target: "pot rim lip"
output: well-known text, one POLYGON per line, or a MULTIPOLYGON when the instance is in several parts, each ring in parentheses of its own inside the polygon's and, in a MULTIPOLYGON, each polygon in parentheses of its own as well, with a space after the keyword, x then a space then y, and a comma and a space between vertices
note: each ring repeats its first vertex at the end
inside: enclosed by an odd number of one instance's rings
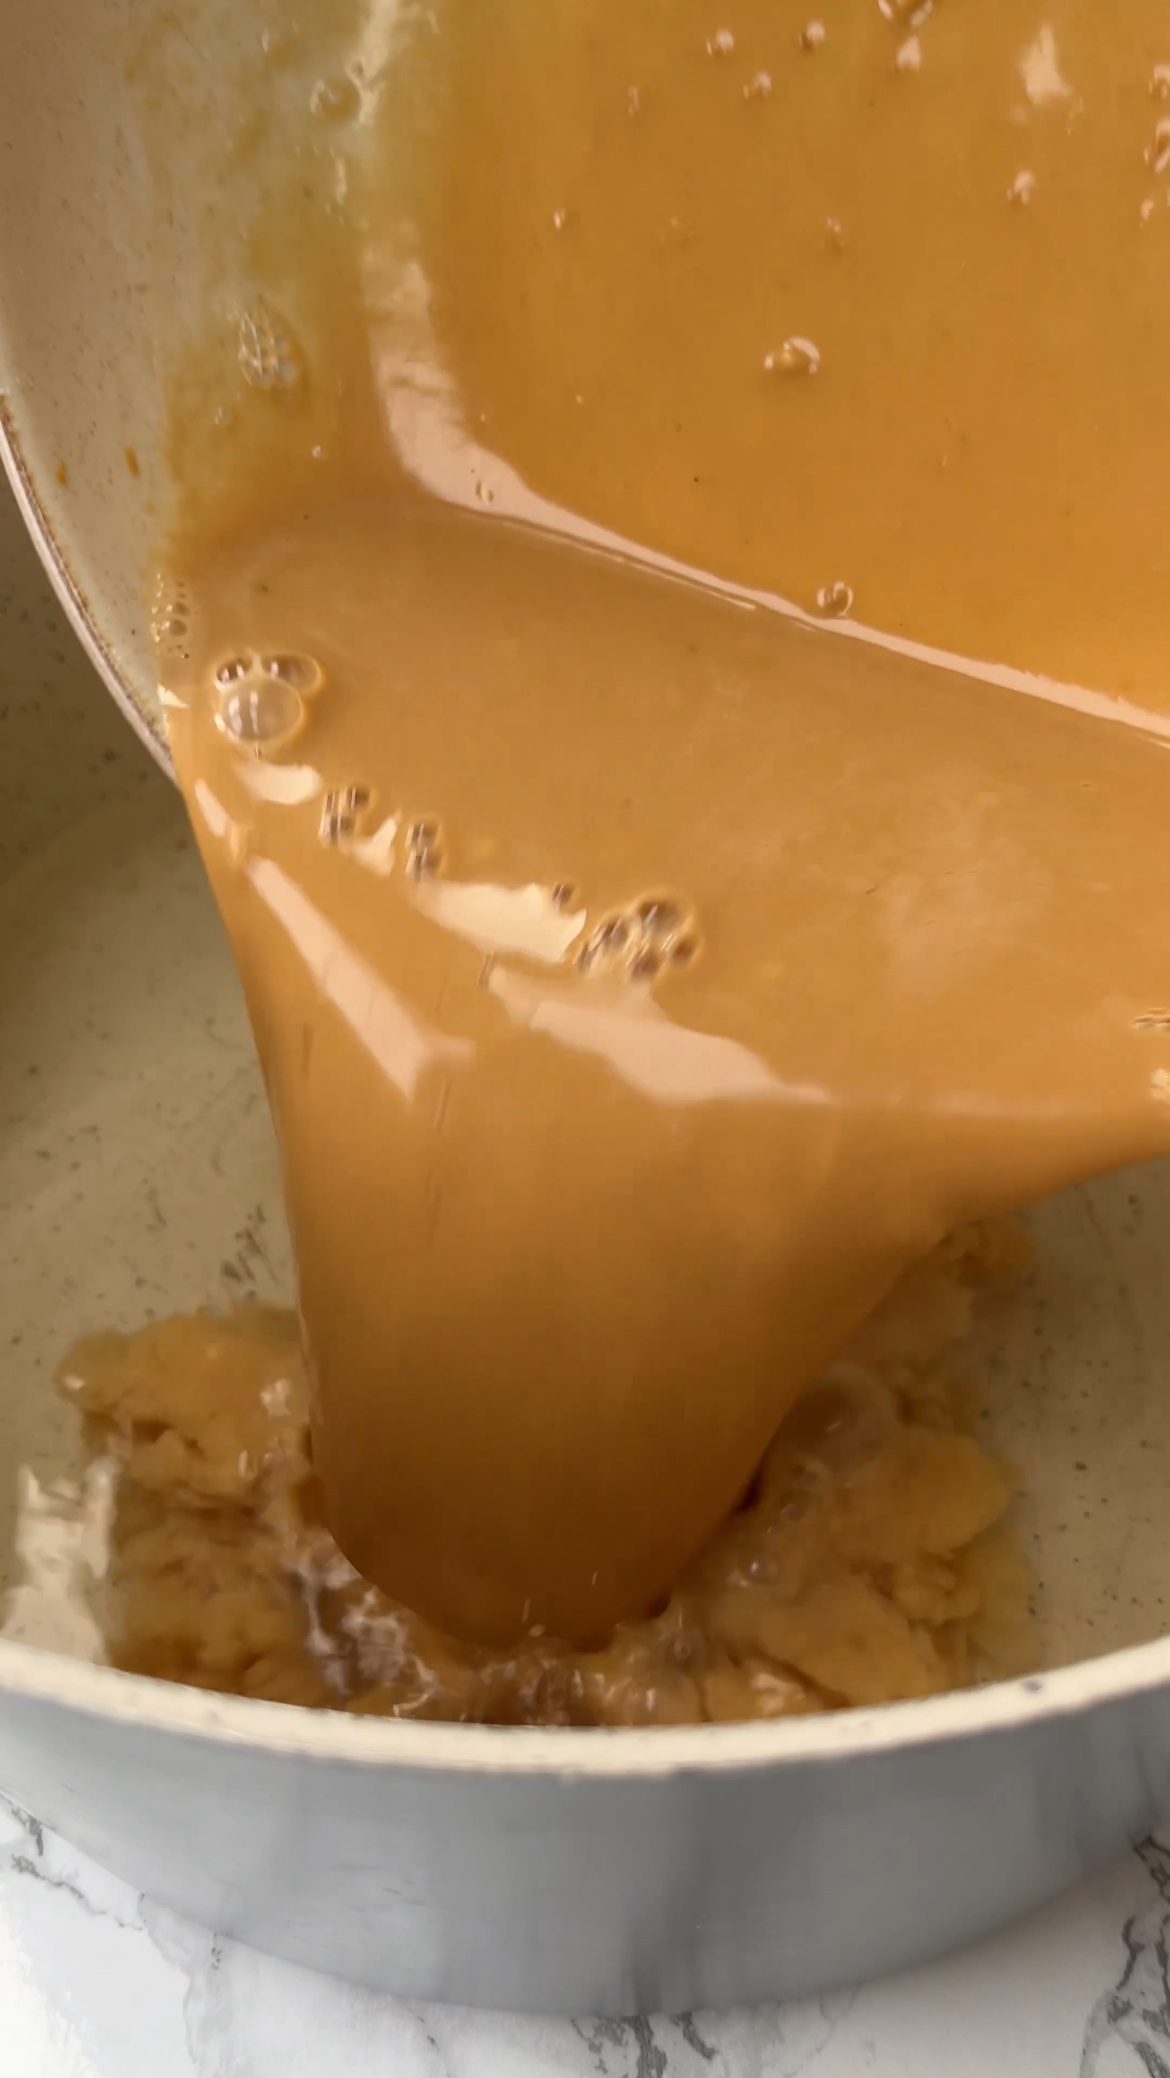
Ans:
MULTIPOLYGON (((0 1636, 0 1717, 6 1697, 55 1705, 112 1725, 196 1738, 254 1753, 360 1766, 591 1779, 643 1779, 875 1757, 980 1735, 1005 1734, 1170 1687, 1170 1636, 1056 1669, 925 1699, 775 1721, 681 1727, 591 1728, 500 1727, 350 1716, 343 1711, 234 1696, 119 1671, 0 1636)), ((172 767, 160 723, 105 635, 39 494, 24 454, 9 400, 0 394, 0 460, 53 588, 99 676, 151 754, 168 774, 172 767)))
POLYGON ((841 1762, 923 1749, 961 1739, 1027 1730, 1170 1686, 1170 1638, 1162 1638, 1070 1666, 925 1699, 766 1722, 678 1727, 505 1727, 352 1716, 342 1711, 228 1695, 97 1665, 10 1639, 0 1639, 0 1725, 7 1697, 56 1705, 106 1723, 301 1760, 386 1769, 592 1780, 632 1780, 841 1762))

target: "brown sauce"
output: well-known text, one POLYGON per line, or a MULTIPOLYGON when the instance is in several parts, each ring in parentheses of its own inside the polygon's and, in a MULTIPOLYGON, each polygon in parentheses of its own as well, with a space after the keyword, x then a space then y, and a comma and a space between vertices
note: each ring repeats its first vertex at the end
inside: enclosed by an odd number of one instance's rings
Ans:
POLYGON ((787 1, 550 8, 453 0, 405 21, 379 70, 364 42, 305 90, 304 204, 272 193, 250 246, 257 293, 175 376, 173 457, 182 495, 156 626, 176 764, 244 981, 283 1152, 326 1522, 360 1575, 443 1631, 493 1647, 540 1628, 587 1650, 663 1605, 737 1505, 787 1414, 904 1272, 956 1228, 1170 1145, 1165 527, 1167 210, 1160 10, 1134 3, 1125 32, 1075 0, 1048 9, 825 5, 820 37, 787 1), (342 285, 290 318, 296 283, 342 285), (954 669, 906 651, 954 651, 954 669))

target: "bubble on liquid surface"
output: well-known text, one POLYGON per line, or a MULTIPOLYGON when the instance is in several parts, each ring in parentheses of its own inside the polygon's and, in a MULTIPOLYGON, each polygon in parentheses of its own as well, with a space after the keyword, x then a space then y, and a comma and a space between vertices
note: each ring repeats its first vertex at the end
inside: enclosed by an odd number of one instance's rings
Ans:
POLYGON ((156 590, 150 626, 152 639, 159 648, 177 647, 188 635, 192 618, 193 604, 188 587, 184 583, 161 580, 156 590))
POLYGON ((580 971, 623 972, 632 980, 646 982, 655 979, 667 964, 685 966, 695 959, 699 944, 693 907, 685 898, 666 893, 648 893, 624 909, 602 918, 589 934, 575 957, 580 971))
POLYGON ((1153 145, 1145 152, 1146 160, 1156 174, 1162 174, 1170 164, 1170 118, 1163 118, 1156 126, 1153 145))
POLYGON ((326 845, 338 845, 356 835, 360 820, 370 805, 371 795, 369 788, 359 783, 326 792, 319 829, 319 840, 326 845))
POLYGON ((639 924, 644 933, 654 937, 670 935, 678 928, 681 918, 678 906, 667 898, 652 897, 638 903, 636 913, 639 924))
POLYGON ((292 652, 265 654, 261 659, 261 670, 266 677, 279 679, 299 693, 310 697, 319 691, 324 681, 324 673, 318 661, 307 653, 292 652))
POLYGON ((221 732, 240 747, 259 752, 280 748, 298 732, 305 718, 305 700, 321 689, 325 676, 315 658, 299 652, 275 652, 260 656, 247 650, 220 661, 213 674, 216 697, 215 720, 221 732))
POLYGON ((291 395, 301 387, 305 372, 304 358, 298 342, 290 329, 261 297, 241 314, 239 324, 238 359, 244 379, 253 387, 262 391, 291 395))
POLYGON ((279 747, 291 739, 304 719, 304 707, 298 695, 279 681, 260 682, 246 681, 222 695, 216 711, 217 724, 223 733, 241 747, 262 751, 279 747))
POLYGON ((419 817, 409 825, 407 836, 408 852, 406 864, 408 875, 417 880, 432 878, 441 871, 443 863, 442 828, 436 817, 419 817))
POLYGON ((605 919, 595 930, 589 942, 589 948, 593 954, 617 954, 624 950, 629 938, 629 927, 624 917, 619 915, 605 919))
POLYGON ((743 92, 744 100, 765 99, 771 95, 773 86, 772 78, 768 72, 760 70, 744 87, 743 92))
POLYGON ((706 47, 708 54, 714 57, 729 57, 735 50, 735 36, 729 28, 724 27, 719 29, 707 40, 706 47))
POLYGON ((789 375, 817 375, 821 366, 821 352, 812 340, 798 334, 787 338, 779 349, 767 353, 763 359, 765 372, 789 375))
POLYGON ((844 617, 851 611, 854 596, 851 587, 842 580, 836 580, 831 584, 820 588, 816 595, 816 605, 819 612, 830 617, 844 617))
POLYGON ((826 28, 821 20, 810 20, 801 31, 799 41, 802 48, 810 52, 816 51, 824 45, 826 38, 826 28))
POLYGON ((319 79, 310 96, 310 111, 323 122, 339 125, 350 120, 357 114, 360 107, 360 93, 354 81, 344 74, 319 79))

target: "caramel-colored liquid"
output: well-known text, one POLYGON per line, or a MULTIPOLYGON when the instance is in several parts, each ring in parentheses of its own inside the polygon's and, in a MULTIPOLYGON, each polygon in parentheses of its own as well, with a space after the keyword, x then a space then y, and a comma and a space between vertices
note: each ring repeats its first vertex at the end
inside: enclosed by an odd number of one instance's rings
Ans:
POLYGON ((186 487, 158 647, 177 767, 244 981, 282 1147, 315 1403, 314 1444, 331 1529, 360 1573, 449 1632, 504 1642, 535 1626, 587 1647, 656 1608, 743 1494, 784 1415, 907 1267, 955 1227, 1170 1145, 1165 554, 1160 517, 1166 316, 1157 8, 1135 0, 1124 40, 1097 11, 1062 0, 1039 35, 1027 11, 833 7, 819 42, 788 0, 737 1, 722 24, 693 4, 556 8, 452 0, 406 26, 380 74, 365 48, 329 85, 331 127, 305 163, 345 208, 270 212, 270 255, 349 294, 316 304, 307 341, 255 305, 199 395, 232 394, 206 469, 178 386, 175 453, 186 487), (984 675, 913 656, 906 642, 1002 666, 984 675))

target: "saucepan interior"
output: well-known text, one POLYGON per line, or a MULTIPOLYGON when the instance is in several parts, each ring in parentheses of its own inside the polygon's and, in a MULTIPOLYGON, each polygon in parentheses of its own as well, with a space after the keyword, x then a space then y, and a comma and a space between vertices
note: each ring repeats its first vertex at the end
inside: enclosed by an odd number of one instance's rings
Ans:
MULTIPOLYGON (((131 1326, 153 1312, 292 1290, 275 1150, 236 980, 173 790, 160 774, 99 807, 89 805, 87 776, 109 749, 109 712, 97 698, 63 729, 48 688, 11 728, 0 790, 24 801, 20 854, 0 836, 0 973, 4 975, 0 1069, 0 1312, 6 1356, 0 1407, 0 1586, 23 1577, 14 1546, 15 1497, 77 1468, 77 1435, 50 1375, 70 1337, 99 1323, 131 1326), (76 784, 28 789, 46 746, 76 784)), ((987 1317, 969 1353, 996 1439, 1021 1468, 1021 1528, 1037 1574, 1044 1676, 927 1703, 781 1725, 679 1732, 535 1734, 375 1723, 170 1689, 85 1663, 46 1605, 24 1604, 19 1641, 0 1639, 0 1716, 21 1697, 76 1715, 80 1739, 95 1722, 173 1737, 178 1768, 192 1737, 238 1750, 404 1770, 646 1782, 866 1760, 976 1736, 992 1742, 1159 1690, 1169 1681, 1170 1437, 1163 1376, 1170 1339, 1170 1164, 1158 1163, 1064 1194, 1029 1216, 1036 1262, 1023 1293, 987 1317)), ((156 310, 161 280, 180 324, 189 295, 183 225, 164 225, 140 156, 124 53, 135 0, 94 0, 81 19, 66 0, 42 0, 36 9, 1 5, 6 56, 0 75, 0 120, 8 147, 0 180, 0 425, 5 464, 46 569, 96 668, 161 767, 167 755, 144 627, 143 576, 166 496, 156 310)), ((489 1983, 422 1964, 396 1973, 409 1987, 540 2004, 620 1998, 621 1972, 532 1993, 502 1966, 489 1983)), ((267 25, 266 9, 209 4, 189 63, 206 71, 267 25)), ((789 1972, 692 1975, 677 1990, 743 1996, 824 1979, 820 1963, 789 1972)), ((215 148, 214 113, 189 145, 193 180, 215 148)), ((241 1908, 238 1923, 294 1954, 302 1945, 241 1908)), ((209 1914, 229 1907, 198 1883, 180 1900, 209 1914)), ((324 1957, 361 1975, 385 1975, 354 1951, 324 1957)), ((899 1958, 879 1945, 859 1954, 868 1968, 899 1958)))

